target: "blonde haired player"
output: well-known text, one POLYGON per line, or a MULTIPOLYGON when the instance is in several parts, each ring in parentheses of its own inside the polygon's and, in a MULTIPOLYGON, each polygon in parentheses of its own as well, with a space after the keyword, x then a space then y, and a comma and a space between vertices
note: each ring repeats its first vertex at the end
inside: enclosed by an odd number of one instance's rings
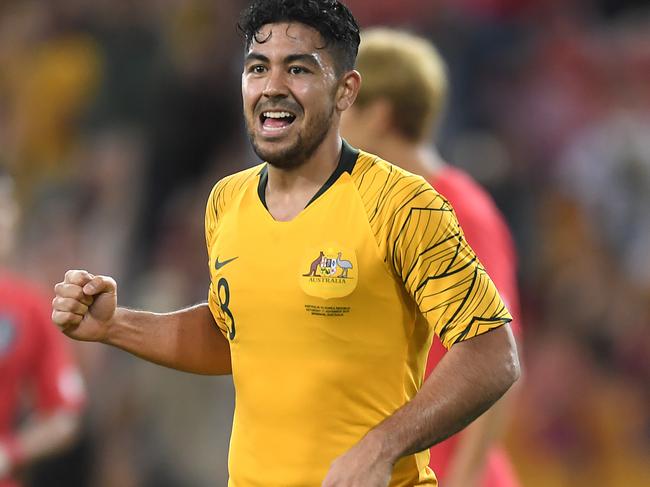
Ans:
MULTIPOLYGON (((476 252, 515 317, 518 313, 515 254, 510 234, 502 216, 489 196, 468 174, 445 163, 433 146, 431 134, 441 117, 447 99, 448 83, 445 65, 439 53, 429 41, 408 33, 384 28, 377 28, 363 32, 357 63, 363 82, 355 104, 342 115, 342 134, 352 144, 396 163, 408 171, 421 175, 452 204, 468 242, 476 252)), ((445 487, 512 487, 518 485, 508 459, 497 440, 504 407, 499 405, 468 427, 465 431, 431 448, 431 466, 445 487)), ((428 358, 427 375, 435 366, 446 352, 439 341, 434 341, 428 358)), ((516 318, 512 326, 516 334, 520 333, 516 318)))

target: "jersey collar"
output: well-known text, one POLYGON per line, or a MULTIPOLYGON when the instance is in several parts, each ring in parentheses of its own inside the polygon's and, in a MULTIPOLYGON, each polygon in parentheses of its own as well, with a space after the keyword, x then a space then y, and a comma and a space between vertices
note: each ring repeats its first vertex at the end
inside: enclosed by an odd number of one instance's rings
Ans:
MULTIPOLYGON (((344 172, 351 174, 353 170, 359 154, 359 150, 351 146, 342 138, 342 149, 338 165, 334 171, 328 179, 309 201, 306 206, 310 205, 333 185, 344 172)), ((258 186, 258 195, 264 207, 268 209, 265 197, 266 188, 268 181, 268 166, 266 163, 259 174, 260 176, 258 186)))

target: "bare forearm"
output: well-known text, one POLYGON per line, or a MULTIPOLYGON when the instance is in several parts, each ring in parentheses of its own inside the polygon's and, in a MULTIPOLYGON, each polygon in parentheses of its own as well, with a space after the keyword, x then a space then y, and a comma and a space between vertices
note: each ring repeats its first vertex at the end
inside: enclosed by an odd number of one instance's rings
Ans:
POLYGON ((490 449, 498 443, 507 425, 507 420, 518 390, 521 385, 521 379, 500 399, 487 411, 472 423, 459 434, 460 437, 449 463, 445 483, 449 487, 467 487, 478 486, 488 458, 490 449))
POLYGON ((488 410, 459 433, 459 439, 449 463, 445 483, 449 487, 470 487, 479 485, 479 481, 487 460, 488 453, 500 433, 504 406, 504 402, 512 391, 509 391, 488 410))
POLYGON ((160 365, 192 373, 220 375, 231 373, 230 351, 228 342, 217 328, 207 304, 202 304, 175 312, 162 314, 118 308, 111 322, 105 343, 122 349, 144 359, 160 365))
POLYGON ((484 412, 505 393, 518 377, 519 367, 516 349, 509 327, 503 327, 455 345, 443 358, 416 396, 370 432, 367 441, 380 442, 383 456, 394 462, 401 457, 424 450, 461 430, 484 412))

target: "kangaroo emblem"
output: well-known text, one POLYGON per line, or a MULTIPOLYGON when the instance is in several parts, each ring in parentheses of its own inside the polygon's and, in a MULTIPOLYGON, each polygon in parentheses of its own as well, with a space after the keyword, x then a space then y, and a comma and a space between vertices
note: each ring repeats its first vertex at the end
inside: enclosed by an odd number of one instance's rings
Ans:
POLYGON ((324 255, 324 251, 320 251, 320 255, 311 263, 309 273, 305 274, 302 275, 306 277, 316 276, 316 273, 324 255))

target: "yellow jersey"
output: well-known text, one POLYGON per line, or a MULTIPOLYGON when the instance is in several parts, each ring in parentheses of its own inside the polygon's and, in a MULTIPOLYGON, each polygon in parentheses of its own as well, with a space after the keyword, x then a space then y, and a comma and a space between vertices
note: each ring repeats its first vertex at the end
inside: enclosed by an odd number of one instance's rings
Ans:
MULTIPOLYGON (((450 205, 426 181, 372 155, 353 149, 344 141, 338 168, 305 209, 290 222, 275 221, 264 205, 267 171, 265 163, 225 178, 214 186, 206 207, 206 233, 211 279, 208 302, 219 328, 230 343, 236 400, 229 456, 230 487, 289 487, 320 486, 332 461, 356 444, 367 432, 415 396, 422 383, 427 353, 435 333, 447 347, 509 322, 511 318, 488 275, 465 240, 450 205)), ((428 450, 400 459, 395 466, 390 486, 438 485, 428 465, 428 450)))

